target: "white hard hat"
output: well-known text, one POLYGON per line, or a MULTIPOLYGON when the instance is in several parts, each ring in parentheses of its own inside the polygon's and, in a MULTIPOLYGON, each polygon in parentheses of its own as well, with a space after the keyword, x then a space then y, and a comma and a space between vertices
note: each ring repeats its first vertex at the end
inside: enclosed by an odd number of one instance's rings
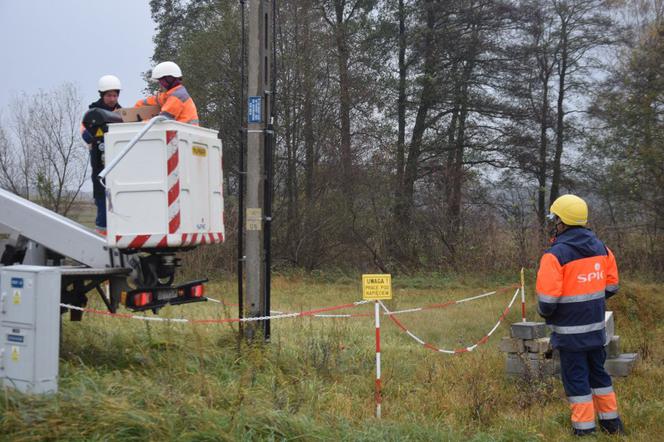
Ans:
POLYGON ((177 78, 182 78, 182 72, 179 66, 175 63, 171 61, 168 61, 157 64, 152 71, 151 79, 156 80, 166 76, 171 76, 177 78))
POLYGON ((113 75, 104 75, 99 79, 98 84, 98 88, 99 92, 104 92, 112 90, 121 90, 122 87, 119 78, 113 75))

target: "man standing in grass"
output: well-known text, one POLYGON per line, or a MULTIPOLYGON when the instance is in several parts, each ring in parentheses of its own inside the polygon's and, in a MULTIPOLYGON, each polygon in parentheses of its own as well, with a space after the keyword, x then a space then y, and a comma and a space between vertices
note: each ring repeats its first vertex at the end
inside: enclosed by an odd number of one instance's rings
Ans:
POLYGON ((586 226, 588 219, 588 209, 585 201, 574 195, 563 195, 554 201, 550 209, 549 218, 552 224, 553 243, 542 257, 537 277, 538 311, 552 329, 551 345, 560 352, 562 380, 572 413, 571 418, 574 434, 580 436, 595 432, 595 413, 598 412, 600 429, 612 434, 625 432, 619 415, 611 378, 604 369, 606 336, 605 329, 605 300, 616 294, 618 287, 618 271, 614 255, 586 226))

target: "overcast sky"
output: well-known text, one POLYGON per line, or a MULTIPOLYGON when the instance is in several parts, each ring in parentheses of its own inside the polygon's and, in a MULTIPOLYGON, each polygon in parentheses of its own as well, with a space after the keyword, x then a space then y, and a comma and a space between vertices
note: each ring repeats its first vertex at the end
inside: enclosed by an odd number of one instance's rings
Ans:
POLYGON ((50 90, 65 82, 72 82, 78 87, 85 106, 98 98, 97 81, 101 75, 113 74, 119 77, 123 86, 119 102, 124 106, 132 106, 141 95, 145 84, 140 74, 151 68, 150 59, 153 49, 152 38, 155 26, 150 16, 148 0, 0 0, 0 113, 5 113, 11 98, 22 92, 34 93, 41 89, 50 90))

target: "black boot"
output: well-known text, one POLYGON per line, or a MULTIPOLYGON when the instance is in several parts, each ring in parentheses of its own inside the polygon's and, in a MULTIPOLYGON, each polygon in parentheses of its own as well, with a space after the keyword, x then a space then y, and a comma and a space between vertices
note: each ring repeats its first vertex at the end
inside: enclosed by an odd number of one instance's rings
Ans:
POLYGON ((605 432, 609 434, 615 434, 624 435, 625 433, 623 424, 620 418, 618 418, 603 420, 599 420, 600 428, 605 432))
POLYGON ((581 437, 583 436, 587 436, 591 435, 595 433, 595 428, 590 428, 592 429, 574 429, 574 435, 577 436, 581 437))

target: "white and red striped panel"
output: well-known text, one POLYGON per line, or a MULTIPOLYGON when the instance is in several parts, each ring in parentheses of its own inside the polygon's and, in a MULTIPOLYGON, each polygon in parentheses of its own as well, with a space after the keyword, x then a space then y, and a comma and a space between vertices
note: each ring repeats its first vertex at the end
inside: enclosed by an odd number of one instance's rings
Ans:
POLYGON ((376 416, 377 418, 381 418, 382 410, 381 412, 382 404, 381 365, 380 333, 380 306, 379 302, 375 301, 375 325, 376 359, 376 369, 375 392, 376 416))
POLYGON ((168 200, 168 213, 169 225, 168 230, 169 234, 174 234, 178 232, 181 223, 180 206, 180 197, 179 164, 179 141, 177 131, 173 130, 166 130, 167 157, 167 170, 168 200))
POLYGON ((224 238, 223 233, 218 232, 216 233, 207 233, 173 234, 165 235, 161 234, 127 235, 116 235, 116 247, 123 249, 156 248, 183 247, 198 245, 224 243, 224 238))

